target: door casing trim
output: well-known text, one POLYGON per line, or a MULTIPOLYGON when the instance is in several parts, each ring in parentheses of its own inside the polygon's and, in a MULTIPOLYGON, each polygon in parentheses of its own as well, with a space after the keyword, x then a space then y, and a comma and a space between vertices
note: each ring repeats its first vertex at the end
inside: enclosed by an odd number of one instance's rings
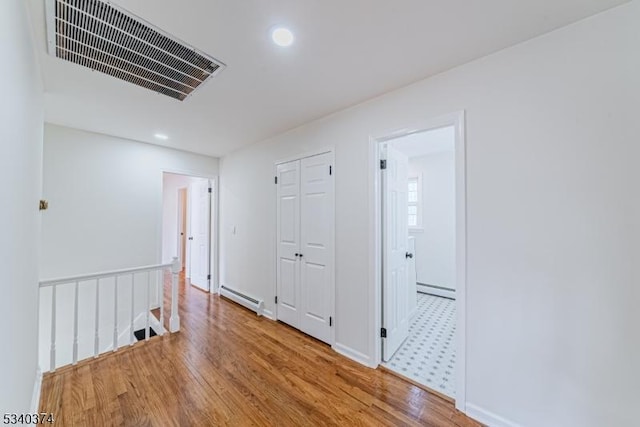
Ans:
POLYGON ((382 361, 382 344, 380 335, 382 311, 382 262, 381 181, 380 164, 382 143, 401 137, 453 125, 455 132, 456 245, 456 386, 455 407, 462 412, 466 412, 466 323, 467 267, 466 255, 467 251, 466 174, 466 155, 465 112, 459 111, 432 118, 422 119, 408 123, 405 127, 391 130, 370 136, 369 141, 369 242, 369 322, 372 326, 369 337, 369 352, 373 357, 371 367, 376 368, 382 361))

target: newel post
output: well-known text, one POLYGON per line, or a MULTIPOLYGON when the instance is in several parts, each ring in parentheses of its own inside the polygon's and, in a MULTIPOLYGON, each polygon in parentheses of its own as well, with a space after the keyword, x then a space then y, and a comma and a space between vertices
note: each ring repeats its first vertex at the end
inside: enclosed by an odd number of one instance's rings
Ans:
POLYGON ((171 266, 172 279, 171 302, 170 330, 172 333, 180 330, 180 319, 178 311, 178 292, 179 274, 181 270, 181 264, 177 257, 173 257, 172 268, 171 266))

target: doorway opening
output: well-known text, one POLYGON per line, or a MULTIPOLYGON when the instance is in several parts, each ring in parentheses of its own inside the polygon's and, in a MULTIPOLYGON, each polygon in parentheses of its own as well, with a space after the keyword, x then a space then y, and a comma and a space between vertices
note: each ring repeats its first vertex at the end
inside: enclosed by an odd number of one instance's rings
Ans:
POLYGON ((163 172, 162 241, 162 263, 170 263, 175 256, 179 259, 187 283, 206 292, 215 291, 217 286, 211 281, 215 276, 215 255, 216 193, 214 189, 215 180, 206 178, 174 173, 163 172))
POLYGON ((374 203, 375 245, 373 257, 377 282, 376 335, 378 363, 408 380, 455 402, 458 409, 464 409, 464 361, 465 254, 466 240, 463 113, 459 113, 420 123, 415 127, 372 139, 376 168, 374 183, 374 203))

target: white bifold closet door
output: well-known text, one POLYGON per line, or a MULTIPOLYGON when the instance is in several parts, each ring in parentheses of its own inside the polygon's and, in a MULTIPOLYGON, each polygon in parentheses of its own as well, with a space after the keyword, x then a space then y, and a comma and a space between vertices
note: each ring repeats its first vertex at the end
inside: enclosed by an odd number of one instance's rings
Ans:
POLYGON ((300 293, 300 271, 298 262, 300 247, 300 160, 278 165, 277 170, 277 195, 278 199, 277 210, 278 221, 277 226, 278 243, 277 252, 277 296, 278 300, 277 315, 278 319, 295 327, 299 327, 300 293))
POLYGON ((334 288, 333 260, 334 256, 334 188, 332 171, 333 153, 326 153, 278 165, 277 170, 277 237, 278 241, 277 254, 277 318, 282 321, 324 342, 332 343, 334 288))

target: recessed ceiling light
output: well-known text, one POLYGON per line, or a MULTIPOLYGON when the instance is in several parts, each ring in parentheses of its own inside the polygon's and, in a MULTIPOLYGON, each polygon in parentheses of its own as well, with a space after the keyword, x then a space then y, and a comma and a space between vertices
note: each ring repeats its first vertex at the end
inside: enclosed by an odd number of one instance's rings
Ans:
POLYGON ((168 136, 164 134, 157 133, 153 135, 156 139, 163 140, 168 140, 169 138, 168 136))
POLYGON ((273 30, 271 35, 274 43, 279 46, 284 47, 288 47, 293 43, 294 39, 293 33, 289 29, 281 27, 278 27, 273 30))

